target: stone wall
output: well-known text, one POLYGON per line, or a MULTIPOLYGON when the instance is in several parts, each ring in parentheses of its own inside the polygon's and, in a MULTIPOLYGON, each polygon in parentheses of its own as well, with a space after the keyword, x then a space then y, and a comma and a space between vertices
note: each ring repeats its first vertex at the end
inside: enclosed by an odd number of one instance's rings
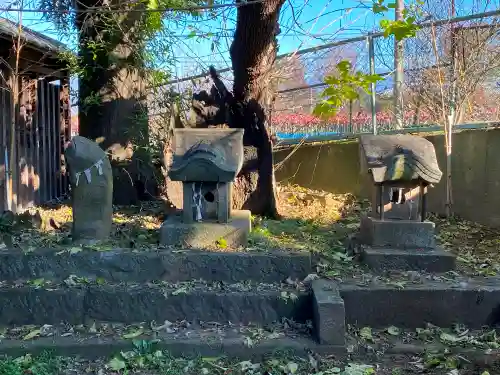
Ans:
MULTIPOLYGON (((457 133, 453 139, 453 154, 452 165, 454 212, 464 218, 500 228, 500 128, 492 130, 474 130, 457 133)), ((366 196, 367 179, 360 174, 358 141, 352 141, 303 146, 287 159, 276 173, 277 181, 291 183, 314 189, 319 189, 334 193, 352 193, 359 196, 366 196)), ((445 207, 445 178, 429 192, 429 210, 433 212, 444 213, 445 207)), ((426 137, 435 145, 440 168, 445 172, 446 167, 444 140, 444 135, 434 135, 426 137)), ((275 152, 275 163, 282 161, 290 154, 291 148, 275 152)))

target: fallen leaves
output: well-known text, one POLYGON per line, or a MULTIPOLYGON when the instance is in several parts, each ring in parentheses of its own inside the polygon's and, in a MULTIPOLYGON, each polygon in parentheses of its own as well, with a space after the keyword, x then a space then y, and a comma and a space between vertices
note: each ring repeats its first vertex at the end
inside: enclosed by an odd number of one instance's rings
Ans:
POLYGON ((144 328, 140 327, 127 333, 121 336, 125 339, 134 339, 144 334, 144 328))

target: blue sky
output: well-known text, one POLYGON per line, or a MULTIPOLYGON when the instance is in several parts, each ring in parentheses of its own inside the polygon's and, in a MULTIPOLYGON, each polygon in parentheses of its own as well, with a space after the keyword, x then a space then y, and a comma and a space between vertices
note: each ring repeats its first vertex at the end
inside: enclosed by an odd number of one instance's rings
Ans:
MULTIPOLYGON (((364 34, 377 28, 378 20, 371 10, 371 0, 287 0, 284 5, 280 17, 281 33, 278 38, 279 42, 279 53, 286 53, 364 34)), ((201 20, 192 20, 180 26, 171 26, 170 30, 175 37, 175 61, 173 73, 174 77, 184 77, 206 71, 209 65, 215 65, 218 69, 230 66, 228 49, 232 40, 232 35, 235 27, 236 9, 232 7, 218 12, 217 18, 211 21, 201 20), (215 34, 207 38, 190 38, 193 28, 198 35, 215 34)), ((41 21, 41 13, 25 13, 23 17, 23 24, 47 35, 68 43, 68 40, 61 40, 50 23, 41 21)), ((471 9, 476 3, 476 10, 481 11, 494 8, 499 0, 493 0, 489 7, 485 8, 480 5, 485 0, 456 0, 458 14, 471 14, 471 9)), ((4 6, 12 2, 11 0, 0 0, 0 4, 4 6)), ((18 14, 9 14, 9 18, 15 20, 18 14)), ((414 1, 406 1, 407 5, 414 1)), ((435 0, 426 0, 431 2, 435 0)))
MULTIPOLYGON (((280 23, 282 31, 279 37, 279 53, 291 52, 298 49, 307 48, 340 39, 355 36, 372 29, 377 25, 370 8, 370 3, 365 1, 364 4, 356 0, 287 0, 281 12, 280 23)), ((235 24, 236 8, 227 8, 215 20, 199 22, 194 20, 186 25, 195 29, 197 33, 203 35, 211 32, 216 36, 208 38, 190 38, 191 29, 184 27, 175 27, 171 30, 176 36, 177 41, 175 51, 176 62, 174 76, 183 76, 190 73, 201 72, 209 64, 213 64, 219 68, 228 66, 229 62, 228 48, 231 42, 235 24), (212 51, 212 45, 214 41, 218 42, 212 51)), ((50 23, 42 21, 41 13, 27 13, 23 15, 23 25, 67 43, 68 41, 58 37, 54 27, 50 23)), ((15 13, 10 13, 9 18, 15 20, 19 16, 15 13)), ((0 4, 4 6, 11 2, 8 0, 0 0, 0 4)))

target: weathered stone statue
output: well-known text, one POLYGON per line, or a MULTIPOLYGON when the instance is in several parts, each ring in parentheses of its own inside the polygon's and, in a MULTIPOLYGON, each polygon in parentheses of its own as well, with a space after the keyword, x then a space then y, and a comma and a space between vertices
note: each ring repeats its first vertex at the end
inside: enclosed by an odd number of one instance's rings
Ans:
POLYGON ((434 145, 425 138, 409 135, 360 136, 360 156, 362 172, 369 175, 372 186, 372 214, 362 219, 359 237, 364 246, 362 257, 367 264, 376 268, 420 269, 438 272, 444 272, 454 268, 454 259, 452 255, 436 248, 434 235, 435 229, 434 223, 426 220, 426 194, 429 186, 440 181, 442 173, 438 165, 434 145))
POLYGON ((73 217, 73 224, 72 233, 73 241, 90 243, 107 239, 111 231, 113 209, 112 208, 113 184, 112 170, 108 157, 98 144, 86 138, 79 136, 74 136, 65 150, 65 159, 69 168, 71 189, 73 217))
POLYGON ((245 242, 250 228, 250 211, 231 211, 231 191, 232 183, 243 166, 243 129, 174 129, 174 157, 169 173, 170 180, 183 182, 183 204, 182 217, 170 217, 163 225, 161 229, 161 240, 164 245, 184 245, 190 247, 208 247, 216 245, 218 241, 231 246, 239 245, 245 242))

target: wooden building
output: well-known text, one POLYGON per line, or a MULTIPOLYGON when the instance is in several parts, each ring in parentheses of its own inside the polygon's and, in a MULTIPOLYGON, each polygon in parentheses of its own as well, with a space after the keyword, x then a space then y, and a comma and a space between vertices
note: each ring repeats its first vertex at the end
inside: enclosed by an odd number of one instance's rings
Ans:
POLYGON ((61 58, 61 52, 65 52, 65 46, 59 42, 27 28, 18 25, 4 18, 0 18, 0 142, 1 146, 0 159, 0 211, 5 210, 20 212, 33 205, 48 202, 62 197, 68 192, 68 182, 64 172, 63 154, 64 144, 71 138, 71 113, 69 91, 69 74, 66 63, 61 58))

